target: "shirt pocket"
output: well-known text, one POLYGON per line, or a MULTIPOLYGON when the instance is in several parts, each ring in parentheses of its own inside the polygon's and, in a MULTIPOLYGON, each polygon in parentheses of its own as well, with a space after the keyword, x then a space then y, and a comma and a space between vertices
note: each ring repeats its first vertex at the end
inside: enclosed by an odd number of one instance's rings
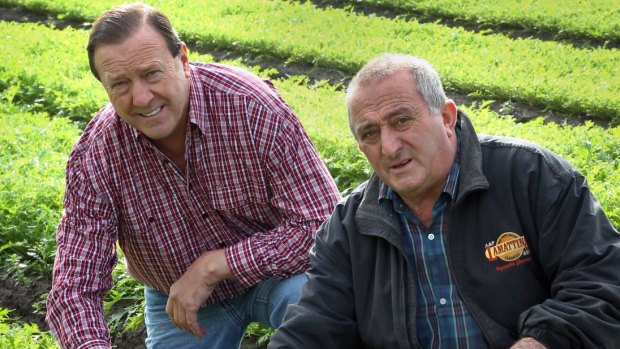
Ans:
POLYGON ((267 182, 256 174, 248 173, 244 177, 239 179, 235 184, 228 181, 221 181, 219 185, 213 185, 208 191, 208 197, 212 207, 217 210, 224 211, 233 211, 242 210, 248 206, 257 205, 264 205, 269 204, 269 192, 267 182))
POLYGON ((246 186, 242 187, 236 187, 228 186, 226 187, 218 187, 212 188, 209 192, 209 200, 213 208, 220 211, 226 211, 240 208, 246 205, 252 201, 251 195, 246 186))
POLYGON ((255 183, 244 183, 243 185, 214 187, 209 193, 208 198, 211 208, 217 212, 218 217, 224 221, 226 225, 234 229, 238 232, 248 233, 248 232, 272 229, 274 225, 274 221, 278 216, 277 211, 270 202, 269 190, 266 185, 261 186, 255 183))

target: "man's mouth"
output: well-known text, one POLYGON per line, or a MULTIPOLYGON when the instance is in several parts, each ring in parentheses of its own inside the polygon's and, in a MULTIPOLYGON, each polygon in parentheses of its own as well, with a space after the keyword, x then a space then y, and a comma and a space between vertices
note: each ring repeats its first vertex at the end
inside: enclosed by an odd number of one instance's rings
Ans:
POLYGON ((391 166, 392 169, 399 169, 405 166, 410 162, 411 162, 411 159, 408 159, 398 163, 391 166))
POLYGON ((159 107, 152 111, 147 113, 141 113, 142 116, 149 117, 153 116, 159 113, 162 109, 162 107, 159 107))

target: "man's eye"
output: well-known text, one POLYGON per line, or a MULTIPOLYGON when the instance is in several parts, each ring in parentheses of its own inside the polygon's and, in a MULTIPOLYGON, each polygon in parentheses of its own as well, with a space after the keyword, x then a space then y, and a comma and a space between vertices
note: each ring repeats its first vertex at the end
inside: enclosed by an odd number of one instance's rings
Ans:
POLYGON ((159 78, 161 71, 157 70, 152 70, 154 71, 150 71, 146 74, 146 78, 150 80, 155 80, 159 78))
POLYGON ((370 131, 366 131, 362 133, 360 138, 361 138, 362 141, 372 141, 372 140, 377 138, 379 133, 377 132, 379 131, 371 130, 370 131))
POLYGON ((116 81, 118 82, 114 82, 111 86, 112 89, 115 90, 121 89, 122 87, 126 85, 126 82, 124 81, 116 81))
POLYGON ((413 120, 412 118, 408 117, 400 117, 395 120, 395 128, 398 130, 403 130, 408 128, 411 124, 413 120))

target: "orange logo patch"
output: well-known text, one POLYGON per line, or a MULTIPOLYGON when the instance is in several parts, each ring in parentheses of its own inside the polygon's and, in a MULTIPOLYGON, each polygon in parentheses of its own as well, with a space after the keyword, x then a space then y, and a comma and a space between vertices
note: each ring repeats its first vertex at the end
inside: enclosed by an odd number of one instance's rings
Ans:
POLYGON ((485 244, 485 256, 489 262, 500 261, 507 262, 499 265, 495 265, 495 270, 501 272, 508 270, 528 262, 531 262, 530 250, 524 236, 521 236, 513 232, 505 232, 499 236, 497 240, 485 244))
POLYGON ((523 256, 525 251, 530 252, 524 236, 520 236, 512 232, 507 232, 500 235, 500 236, 495 243, 485 248, 485 256, 490 261, 494 261, 498 259, 508 262, 514 261, 523 256))

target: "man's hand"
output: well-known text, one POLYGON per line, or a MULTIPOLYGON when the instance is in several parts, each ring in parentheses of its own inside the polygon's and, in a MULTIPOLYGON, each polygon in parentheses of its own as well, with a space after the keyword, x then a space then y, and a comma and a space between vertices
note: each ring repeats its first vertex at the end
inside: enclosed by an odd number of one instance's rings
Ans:
POLYGON ((225 257, 225 249, 209 251, 200 256, 175 283, 171 286, 168 300, 166 308, 166 312, 176 326, 189 332, 195 336, 200 337, 206 333, 206 329, 200 328, 197 319, 197 314, 200 307, 210 296, 217 284, 222 280, 233 277, 225 257))
POLYGON ((539 342, 535 339, 531 337, 524 337, 519 340, 510 347, 510 349, 548 349, 543 344, 539 342))

